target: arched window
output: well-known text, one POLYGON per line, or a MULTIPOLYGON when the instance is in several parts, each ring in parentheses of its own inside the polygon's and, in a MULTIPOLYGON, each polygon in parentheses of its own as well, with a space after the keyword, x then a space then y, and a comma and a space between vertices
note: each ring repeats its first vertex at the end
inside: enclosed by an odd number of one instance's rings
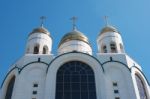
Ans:
POLYGON ((123 51, 123 46, 120 42, 120 49, 122 53, 123 51))
POLYGON ((102 48, 102 52, 104 53, 107 53, 107 48, 105 44, 102 48))
POLYGON ((72 61, 67 63, 66 63, 61 66, 57 72, 56 90, 56 99, 96 99, 96 93, 95 82, 94 73, 92 69, 86 64, 79 61, 72 61))
POLYGON ((148 99, 146 93, 145 87, 143 82, 139 76, 140 75, 135 74, 135 76, 137 84, 140 97, 140 99, 148 99))
POLYGON ((39 52, 39 46, 38 45, 34 47, 34 54, 38 54, 39 52))
POLYGON ((30 49, 29 50, 29 46, 26 51, 26 53, 29 53, 30 49))
POLYGON ((48 52, 48 48, 49 47, 45 46, 43 48, 43 54, 47 54, 48 52))
POLYGON ((11 99, 13 91, 13 89, 15 81, 15 76, 13 76, 9 82, 7 88, 5 99, 11 99))
POLYGON ((116 44, 115 43, 111 43, 110 45, 111 53, 116 53, 117 52, 116 48, 116 44))

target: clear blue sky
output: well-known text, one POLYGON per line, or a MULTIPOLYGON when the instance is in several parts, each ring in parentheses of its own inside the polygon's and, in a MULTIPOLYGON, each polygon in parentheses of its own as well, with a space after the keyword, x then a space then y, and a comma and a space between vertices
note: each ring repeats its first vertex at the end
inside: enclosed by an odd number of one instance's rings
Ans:
POLYGON ((150 24, 149 26, 150 20, 150 0, 1 0, 0 5, 0 35, 1 33, 0 40, 0 85, 4 78, 8 69, 11 65, 13 63, 22 56, 24 55, 28 35, 32 30, 32 29, 39 26, 40 22, 39 17, 43 15, 47 17, 45 24, 45 27, 50 31, 53 38, 53 53, 56 54, 58 44, 63 35, 68 32, 72 29, 71 21, 69 19, 73 16, 77 16, 78 18, 77 26, 79 30, 85 34, 89 39, 92 45, 93 49, 95 53, 97 52, 96 39, 101 29, 105 25, 103 18, 105 15, 109 16, 109 23, 117 27, 121 34, 124 42, 126 53, 130 56, 142 66, 145 75, 150 81, 150 53, 149 55, 150 49, 150 24))

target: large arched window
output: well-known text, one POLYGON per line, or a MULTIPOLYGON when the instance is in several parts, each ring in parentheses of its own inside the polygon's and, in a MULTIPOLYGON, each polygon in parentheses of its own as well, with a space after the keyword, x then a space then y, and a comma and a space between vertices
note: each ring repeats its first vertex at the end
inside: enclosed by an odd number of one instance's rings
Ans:
POLYGON ((13 91, 13 89, 15 81, 15 76, 13 76, 9 82, 7 87, 6 96, 5 94, 5 99, 11 99, 13 91))
POLYGON ((56 99, 96 99, 96 95, 95 82, 94 73, 90 66, 82 62, 78 61, 72 61, 67 63, 66 63, 60 67, 57 73, 56 90, 56 99))
POLYGON ((139 76, 140 75, 135 74, 135 76, 138 88, 140 97, 140 99, 148 99, 146 93, 145 87, 143 82, 139 76))

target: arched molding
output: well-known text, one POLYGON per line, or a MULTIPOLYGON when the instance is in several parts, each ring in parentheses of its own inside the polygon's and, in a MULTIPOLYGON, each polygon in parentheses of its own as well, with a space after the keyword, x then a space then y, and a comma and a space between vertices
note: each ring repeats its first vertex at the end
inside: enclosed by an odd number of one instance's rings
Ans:
POLYGON ((1 98, 4 99, 5 99, 5 98, 8 88, 9 85, 11 80, 12 80, 13 76, 14 78, 15 76, 14 81, 12 93, 12 96, 10 97, 13 97, 13 93, 15 90, 16 81, 18 74, 18 67, 15 67, 11 69, 7 74, 1 86, 2 93, 1 94, 1 98))
POLYGON ((50 93, 45 93, 45 99, 49 99, 50 96, 52 98, 50 99, 55 99, 56 83, 57 72, 60 67, 65 63, 71 61, 80 61, 90 66, 93 70, 95 77, 96 86, 97 98, 98 99, 103 98, 101 99, 105 98, 106 95, 102 95, 102 94, 106 94, 105 91, 105 87, 104 89, 105 84, 104 73, 103 67, 101 65, 99 61, 87 54, 82 53, 78 52, 72 52, 68 53, 61 55, 57 57, 50 63, 48 68, 47 71, 46 83, 45 92, 49 92, 50 93))
POLYGON ((56 57, 50 62, 48 66, 47 71, 48 73, 48 70, 52 63, 58 58, 64 55, 70 54, 73 53, 81 54, 86 55, 96 60, 100 65, 104 73, 104 68, 102 67, 102 63, 96 58, 93 56, 86 53, 79 52, 75 51, 71 52, 70 52, 62 54, 56 57))
POLYGON ((48 63, 41 61, 35 61, 31 62, 25 65, 21 68, 20 69, 19 73, 21 73, 23 69, 29 66, 33 66, 31 64, 37 63, 41 63, 46 65, 47 67, 48 65, 48 63))
POLYGON ((5 77, 1 85, 1 89, 4 85, 4 84, 7 80, 8 77, 9 79, 9 76, 13 75, 17 76, 19 72, 20 68, 16 66, 10 70, 9 71, 5 77))
MULTIPOLYGON (((111 56, 110 60, 111 59, 110 61, 105 61, 107 62, 102 63, 103 69, 104 67, 104 65, 108 63, 116 63, 121 65, 119 66, 122 66, 129 70, 130 72, 130 70, 129 66, 122 62, 113 60, 111 56)), ((105 70, 104 69, 104 71, 105 71, 105 70)))
POLYGON ((31 98, 33 97, 30 97, 30 93, 32 96, 32 89, 34 82, 37 82, 39 86, 38 87, 38 91, 39 89, 38 93, 42 94, 38 96, 40 98, 38 99, 42 99, 43 96, 44 98, 44 88, 46 75, 47 63, 43 62, 38 59, 40 61, 31 62, 23 66, 20 70, 20 72, 17 80, 18 84, 17 82, 17 87, 15 93, 19 93, 16 95, 15 94, 15 98, 20 98, 25 95, 26 98, 30 98, 29 97, 31 98))
POLYGON ((48 63, 40 61, 36 61, 28 63, 23 66, 21 67, 23 68, 20 68, 16 66, 9 70, 9 71, 5 77, 1 85, 1 89, 4 85, 4 84, 7 80, 8 77, 9 79, 10 74, 11 76, 13 71, 15 75, 16 76, 22 72, 22 70, 28 66, 30 66, 32 64, 37 63, 41 63, 46 65, 47 67, 48 65, 48 63))
POLYGON ((148 99, 150 98, 150 89, 149 88, 150 84, 148 80, 142 71, 138 68, 136 67, 138 66, 132 66, 131 69, 132 77, 135 89, 135 91, 137 95, 138 99, 140 99, 140 97, 139 93, 136 79, 136 75, 139 77, 142 82, 143 83, 146 94, 147 98, 148 99))
POLYGON ((135 74, 135 73, 140 74, 140 75, 148 84, 150 87, 150 83, 144 73, 136 66, 133 66, 129 69, 131 69, 131 72, 135 74))

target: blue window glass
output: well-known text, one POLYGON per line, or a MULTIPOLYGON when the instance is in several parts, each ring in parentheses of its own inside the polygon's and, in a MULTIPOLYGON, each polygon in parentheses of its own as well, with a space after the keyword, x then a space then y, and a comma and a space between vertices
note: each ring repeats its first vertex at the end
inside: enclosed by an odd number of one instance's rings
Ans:
POLYGON ((61 66, 58 70, 57 72, 56 87, 56 99, 96 99, 96 93, 95 82, 95 78, 93 70, 92 71, 91 67, 84 63, 79 61, 73 61, 66 63, 61 66))

